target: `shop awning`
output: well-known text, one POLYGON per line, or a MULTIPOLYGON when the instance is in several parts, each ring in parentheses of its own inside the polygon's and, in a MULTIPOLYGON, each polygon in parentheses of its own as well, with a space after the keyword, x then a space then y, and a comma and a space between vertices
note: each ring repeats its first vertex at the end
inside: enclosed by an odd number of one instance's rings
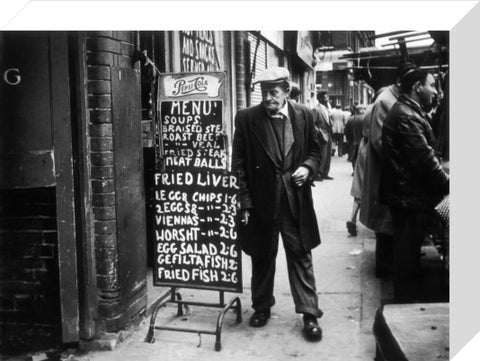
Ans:
MULTIPOLYGON (((354 71, 355 80, 364 80, 376 90, 384 86, 391 84, 395 81, 397 66, 406 59, 413 62, 420 67, 425 68, 429 68, 434 71, 440 69, 445 72, 448 67, 449 54, 448 49, 448 32, 428 32, 434 41, 432 45, 428 46, 408 46, 408 42, 403 50, 401 46, 386 48, 365 48, 356 53, 346 53, 338 59, 351 62, 351 67, 354 71)), ((389 39, 401 38, 402 33, 389 39)), ((405 39, 408 35, 404 35, 405 39)))

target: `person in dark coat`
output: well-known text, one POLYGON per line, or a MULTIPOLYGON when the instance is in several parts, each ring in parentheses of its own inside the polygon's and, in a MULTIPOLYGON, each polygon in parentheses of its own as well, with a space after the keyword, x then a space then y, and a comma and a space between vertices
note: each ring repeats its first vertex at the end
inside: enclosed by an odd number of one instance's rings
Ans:
POLYGON ((345 126, 344 132, 347 143, 347 150, 348 156, 347 160, 352 163, 352 169, 354 169, 356 161, 358 154, 358 149, 360 142, 362 138, 362 131, 363 127, 364 115, 366 107, 363 105, 357 105, 354 110, 354 114, 349 117, 347 122, 345 126))
POLYGON ((288 77, 290 72, 284 68, 268 68, 254 81, 260 83, 263 101, 259 105, 240 110, 236 115, 232 157, 232 169, 238 173, 240 188, 239 198, 241 211, 241 224, 238 231, 242 250, 252 258, 252 274, 251 285, 253 314, 250 319, 250 325, 254 327, 264 326, 270 316, 270 309, 275 303, 273 292, 275 268, 275 260, 278 249, 278 237, 281 232, 287 260, 288 275, 296 312, 303 314, 305 335, 307 339, 317 341, 322 338, 322 331, 316 320, 323 314, 319 307, 313 270, 311 250, 320 244, 320 236, 312 199, 311 186, 319 167, 320 151, 316 136, 311 109, 287 100, 289 89, 288 77))
POLYGON ((334 178, 329 175, 331 163, 333 140, 332 122, 330 118, 329 101, 329 97, 327 93, 322 91, 317 93, 317 99, 319 103, 313 110, 314 116, 314 122, 317 132, 318 140, 321 146, 321 161, 319 171, 316 180, 322 181, 323 180, 331 180, 334 178))
POLYGON ((379 188, 381 169, 381 159, 382 133, 383 123, 389 111, 396 102, 400 96, 402 77, 408 71, 417 67, 415 64, 407 61, 398 65, 396 72, 396 81, 379 92, 372 106, 369 122, 369 129, 364 173, 360 206, 359 219, 361 223, 375 232, 376 243, 375 246, 375 274, 379 277, 390 275, 392 271, 393 255, 393 227, 390 212, 388 207, 379 201, 379 188))
POLYGON ((427 221, 435 206, 449 191, 449 177, 442 167, 434 151, 435 137, 424 110, 431 106, 433 98, 437 94, 434 77, 426 69, 415 69, 406 73, 402 79, 402 94, 390 110, 383 124, 381 153, 382 161, 380 184, 380 200, 389 207, 392 218, 394 235, 393 269, 395 298, 400 302, 414 301, 420 290, 419 278, 421 246, 425 238, 427 221))

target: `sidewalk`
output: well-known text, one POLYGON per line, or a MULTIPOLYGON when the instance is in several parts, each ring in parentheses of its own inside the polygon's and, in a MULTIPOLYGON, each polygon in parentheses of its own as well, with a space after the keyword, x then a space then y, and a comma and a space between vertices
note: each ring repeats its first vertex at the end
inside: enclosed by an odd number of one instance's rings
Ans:
MULTIPOLYGON (((294 307, 289 288, 283 247, 279 247, 275 289, 276 304, 272 309, 272 316, 267 325, 258 329, 249 327, 248 320, 252 312, 250 298, 250 260, 248 256, 243 256, 243 294, 225 293, 225 302, 236 296, 241 298, 243 322, 236 325, 233 310, 227 313, 223 322, 222 339, 222 351, 214 351, 215 335, 165 331, 155 331, 155 343, 145 343, 150 319, 146 318, 135 328, 124 333, 129 336, 112 351, 92 351, 81 353, 74 350, 64 352, 60 359, 75 361, 113 361, 206 360, 210 361, 239 360, 309 360, 336 361, 373 360, 375 353, 375 341, 372 330, 375 313, 382 299, 391 297, 391 281, 374 278, 374 256, 375 242, 373 232, 358 224, 358 237, 349 237, 345 225, 351 210, 352 200, 350 193, 352 166, 343 158, 333 157, 331 175, 335 179, 316 183, 313 189, 314 199, 323 244, 313 250, 313 258, 320 308, 325 312, 319 323, 323 330, 323 340, 317 343, 305 341, 301 332, 303 324, 301 316, 294 313, 294 307)), ((215 329, 219 309, 191 306, 188 312, 184 317, 176 317, 176 307, 170 304, 160 310, 156 324, 190 328, 215 329)), ((182 298, 197 301, 218 302, 218 292, 189 289, 181 289, 182 298)), ((150 280, 149 303, 154 302, 166 289, 151 286, 150 280)), ((117 338, 112 338, 112 346, 116 342, 117 338)), ((39 361, 45 358, 31 358, 39 361)))
MULTIPOLYGON (((359 225, 358 237, 349 237, 345 227, 346 220, 350 213, 352 202, 350 194, 351 176, 351 167, 345 158, 333 157, 331 174, 335 179, 330 181, 316 182, 313 192, 322 240, 322 244, 313 251, 314 264, 320 305, 325 314, 319 321, 324 333, 322 342, 314 343, 305 341, 301 333, 303 323, 300 315, 295 314, 288 283, 283 246, 278 254, 275 293, 277 303, 272 310, 272 317, 264 328, 256 329, 248 326, 248 320, 252 312, 250 298, 250 258, 243 256, 244 293, 240 294, 226 294, 225 300, 239 296, 242 303, 243 322, 236 325, 233 311, 228 312, 224 320, 222 335, 222 351, 214 352, 215 339, 213 335, 165 331, 155 331, 155 341, 152 345, 143 341, 148 331, 149 319, 145 319, 130 337, 113 351, 90 352, 81 357, 77 355, 75 359, 81 361, 93 360, 97 361, 124 360, 134 361, 161 360, 287 360, 291 359, 310 360, 374 360, 375 342, 372 332, 372 328, 375 312, 380 304, 380 299, 390 292, 390 282, 376 279, 374 275, 374 237, 372 232, 359 225)), ((190 328, 215 329, 218 309, 191 306, 188 314, 182 317, 176 317, 176 306, 169 305, 158 312, 157 324, 190 328)), ((183 299, 214 302, 218 300, 217 292, 183 289, 181 292, 183 299)), ((148 298, 153 301, 166 289, 152 288, 148 298)))

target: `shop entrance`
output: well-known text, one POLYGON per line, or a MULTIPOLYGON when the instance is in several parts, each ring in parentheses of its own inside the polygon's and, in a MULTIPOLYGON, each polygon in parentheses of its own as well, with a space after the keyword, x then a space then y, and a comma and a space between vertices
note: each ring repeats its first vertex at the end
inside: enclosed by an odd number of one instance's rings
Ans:
MULTIPOLYGON (((2 259, 8 260, 0 277, 0 282, 8 287, 3 288, 0 311, 2 323, 10 337, 27 337, 21 325, 26 325, 27 329, 43 329, 46 335, 58 334, 62 343, 76 342, 79 338, 79 318, 75 223, 71 111, 70 104, 68 46, 67 33, 25 32, 2 32, 0 36, 0 69, 1 73, 0 100, 0 191, 3 199, 0 216, 2 259), (16 330, 21 336, 13 336, 16 330)), ((38 341, 40 334, 31 331, 38 341)), ((4 342, 10 341, 3 337, 4 342)))

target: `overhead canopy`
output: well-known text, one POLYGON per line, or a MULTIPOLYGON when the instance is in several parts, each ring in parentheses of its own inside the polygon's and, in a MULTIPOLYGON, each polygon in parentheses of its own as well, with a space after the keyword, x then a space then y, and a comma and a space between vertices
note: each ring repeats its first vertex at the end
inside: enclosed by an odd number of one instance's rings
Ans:
POLYGON ((354 72, 355 80, 364 80, 376 90, 382 87, 394 83, 396 76, 396 67, 403 61, 408 60, 423 68, 431 68, 434 72, 438 70, 445 71, 448 67, 449 54, 448 47, 448 32, 437 32, 417 33, 406 32, 397 34, 389 39, 394 41, 395 47, 382 49, 378 48, 364 48, 359 52, 345 54, 339 58, 351 61, 354 72), (434 41, 432 45, 428 46, 423 46, 409 47, 408 44, 412 41, 407 40, 409 36, 422 35, 424 38, 427 33, 434 41))

